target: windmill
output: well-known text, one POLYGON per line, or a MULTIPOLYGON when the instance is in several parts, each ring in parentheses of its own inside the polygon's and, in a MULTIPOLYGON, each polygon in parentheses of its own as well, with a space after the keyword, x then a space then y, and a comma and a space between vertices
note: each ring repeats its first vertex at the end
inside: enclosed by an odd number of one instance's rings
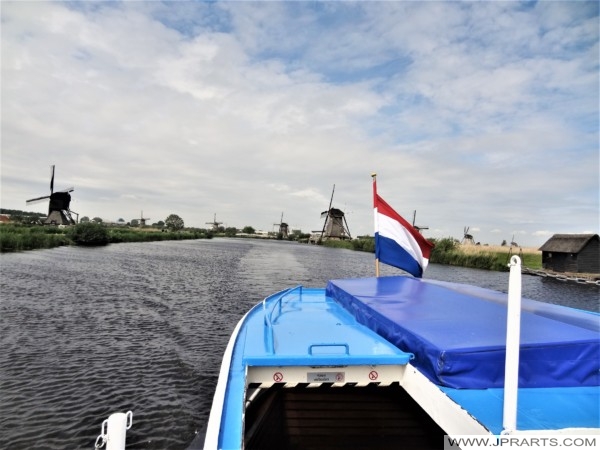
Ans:
POLYGON ((74 191, 73 187, 68 188, 60 191, 54 192, 54 184, 55 166, 51 165, 50 195, 40 197, 32 199, 26 201, 26 204, 30 204, 35 203, 49 199, 48 217, 43 222, 43 224, 54 225, 73 225, 76 223, 70 213, 77 214, 70 210, 71 197, 70 192, 74 191))
POLYGON ((508 264, 513 254, 513 248, 519 247, 519 250, 518 255, 522 260, 523 258, 523 254, 522 249, 514 240, 514 234, 513 234, 508 253, 506 263, 508 264))
POLYGON ((222 223, 223 222, 217 222, 216 218, 216 214, 215 212, 213 222, 206 222, 206 224, 212 225, 212 230, 214 231, 218 231, 219 227, 222 223))
POLYGON ((412 224, 413 226, 417 231, 421 232, 421 230, 426 230, 430 228, 427 226, 421 226, 415 225, 416 217, 416 210, 414 210, 413 215, 413 219, 412 224))
POLYGON ((464 227, 463 238, 460 244, 471 245, 475 245, 475 243, 474 239, 472 235, 468 233, 469 231, 469 227, 467 226, 464 227))
POLYGON ((145 226, 147 220, 152 220, 149 218, 144 218, 143 215, 143 211, 142 209, 139 224, 139 226, 140 228, 145 226))
POLYGON ((332 204, 335 188, 334 184, 328 210, 321 213, 321 218, 324 219, 324 224, 317 242, 319 244, 324 240, 330 239, 339 240, 351 239, 351 237, 345 217, 344 212, 336 208, 332 208, 332 204))
POLYGON ((279 226, 278 237, 278 239, 287 239, 288 237, 288 224, 283 222, 283 211, 281 216, 280 223, 273 224, 275 225, 273 226, 279 226))

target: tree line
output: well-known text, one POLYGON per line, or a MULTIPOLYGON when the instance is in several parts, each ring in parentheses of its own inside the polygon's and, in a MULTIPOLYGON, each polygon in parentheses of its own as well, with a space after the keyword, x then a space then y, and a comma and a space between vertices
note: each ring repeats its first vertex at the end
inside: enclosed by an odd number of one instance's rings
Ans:
MULTIPOLYGON (((32 212, 2 208, 0 208, 0 214, 10 216, 10 223, 25 225, 41 225, 46 217, 46 214, 42 213, 32 212)), ((164 228, 174 231, 180 230, 184 228, 184 221, 178 214, 171 214, 163 221, 161 220, 151 225, 152 227, 161 229, 164 228)), ((136 219, 126 222, 123 218, 119 218, 114 224, 119 225, 135 227, 140 226, 140 220, 136 219)), ((91 219, 87 216, 84 216, 79 219, 79 223, 87 223, 89 222, 101 224, 105 223, 103 219, 96 216, 91 219)))

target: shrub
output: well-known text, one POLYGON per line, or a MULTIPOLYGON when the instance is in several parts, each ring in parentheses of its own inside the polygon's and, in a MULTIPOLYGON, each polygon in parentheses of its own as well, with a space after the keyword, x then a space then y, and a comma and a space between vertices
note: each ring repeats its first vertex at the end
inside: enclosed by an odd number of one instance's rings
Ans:
POLYGON ((22 250, 21 238, 19 234, 12 232, 6 232, 4 229, 0 234, 0 252, 9 252, 22 250))
POLYGON ((431 239, 430 241, 436 245, 432 251, 432 256, 436 254, 442 254, 454 251, 458 248, 458 243, 455 239, 451 238, 445 238, 441 239, 431 239))
POLYGON ((338 240, 329 239, 321 241, 324 247, 336 248, 353 249, 351 241, 345 240, 338 240))
POLYGON ((107 245, 109 242, 109 235, 105 226, 99 223, 91 222, 81 223, 69 228, 68 233, 70 238, 76 245, 85 246, 96 246, 107 245))
POLYGON ((373 237, 367 237, 365 238, 360 238, 352 240, 352 245, 354 250, 375 253, 375 241, 373 237))

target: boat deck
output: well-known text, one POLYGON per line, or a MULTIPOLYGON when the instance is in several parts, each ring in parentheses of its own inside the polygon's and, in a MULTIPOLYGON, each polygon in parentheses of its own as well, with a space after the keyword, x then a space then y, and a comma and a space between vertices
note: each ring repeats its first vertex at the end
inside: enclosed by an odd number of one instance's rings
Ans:
POLYGON ((250 310, 240 323, 239 330, 232 335, 233 346, 230 366, 221 369, 228 371, 228 380, 223 402, 224 406, 220 422, 227 433, 219 437, 219 448, 238 448, 244 432, 242 428, 245 404, 248 400, 246 394, 248 385, 254 384, 266 388, 278 384, 293 387, 300 383, 315 385, 329 384, 339 386, 354 383, 367 386, 370 382, 397 382, 401 377, 403 368, 412 358, 411 354, 402 351, 359 323, 338 304, 324 295, 324 289, 314 289, 298 287, 272 296, 250 310))
POLYGON ((285 295, 275 295, 273 301, 266 300, 263 304, 261 310, 250 317, 240 339, 244 342, 244 363, 253 366, 267 366, 275 364, 279 366, 352 364, 357 365, 376 365, 405 364, 414 356, 402 351, 384 340, 373 331, 360 325, 353 316, 330 299, 324 297, 323 290, 299 287, 288 291, 285 295))
MULTIPOLYGON (((385 419, 368 422, 370 408, 388 408, 387 399, 395 399, 398 421, 407 410, 416 417, 432 418, 417 426, 436 430, 438 446, 441 429, 448 434, 499 434, 502 430, 504 349, 506 309, 499 294, 484 290, 463 291, 460 286, 394 276, 395 282, 380 277, 355 286, 354 280, 331 281, 326 289, 296 288, 273 295, 249 311, 234 330, 223 361, 213 407, 219 414, 211 414, 206 441, 209 448, 239 448, 242 441, 247 448, 328 448, 324 435, 338 435, 339 442, 359 444, 370 436, 384 436, 379 447, 372 439, 370 448, 387 448, 383 442, 397 442, 396 431, 413 437, 410 424, 403 430, 385 426, 385 419), (371 392, 372 403, 365 402, 364 392, 371 392), (356 427, 352 423, 365 423, 365 428, 356 427), (298 400, 301 394, 307 403, 298 400)), ((522 352, 525 356, 524 387, 519 387, 517 425, 519 431, 543 432, 577 428, 600 428, 599 345, 600 315, 563 308, 551 309, 527 302, 523 314, 522 352), (546 330, 542 340, 534 334, 546 330)), ((425 441, 414 447, 429 448, 425 441)))

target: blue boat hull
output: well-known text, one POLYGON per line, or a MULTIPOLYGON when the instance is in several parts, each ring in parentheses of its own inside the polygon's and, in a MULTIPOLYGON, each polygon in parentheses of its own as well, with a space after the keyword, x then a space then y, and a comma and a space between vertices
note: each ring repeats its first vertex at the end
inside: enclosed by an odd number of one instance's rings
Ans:
MULTIPOLYGON (((250 448, 258 441, 263 448, 271 436, 280 448, 294 436, 298 439, 314 438, 317 429, 306 424, 327 423, 330 415, 323 406, 336 403, 325 392, 359 393, 361 389, 399 389, 419 406, 411 409, 415 416, 423 412, 445 434, 499 434, 504 431, 502 421, 506 294, 459 285, 402 277, 331 281, 325 289, 294 288, 271 296, 247 313, 234 332, 224 358, 203 448, 225 449, 250 448), (286 408, 276 410, 274 404, 288 405, 286 399, 303 393, 305 401, 315 399, 309 409, 317 415, 304 414, 305 419, 288 419, 294 414, 286 408), (270 411, 280 411, 270 416, 281 418, 279 422, 266 421, 270 411), (266 440, 258 440, 262 430, 268 430, 266 440), (325 390, 314 396, 310 389, 325 390)), ((523 304, 519 396, 517 429, 521 432, 598 432, 600 428, 600 389, 598 381, 600 370, 600 315, 527 300, 523 304)), ((346 425, 357 432, 356 442, 377 432, 366 427, 358 437, 358 428, 346 425)), ((352 400, 368 409, 367 395, 363 400, 352 400)))

